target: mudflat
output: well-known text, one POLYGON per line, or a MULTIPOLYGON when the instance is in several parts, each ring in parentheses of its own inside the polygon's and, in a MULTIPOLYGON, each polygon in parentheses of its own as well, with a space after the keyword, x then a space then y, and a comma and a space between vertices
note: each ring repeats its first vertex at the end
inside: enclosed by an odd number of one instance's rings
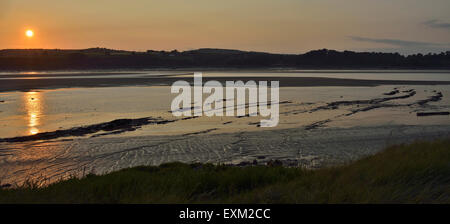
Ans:
MULTIPOLYGON (((43 89, 72 88, 77 87, 107 87, 130 86, 153 86, 172 85, 175 81, 182 80, 193 82, 193 77, 176 77, 172 76, 168 77, 153 76, 127 77, 114 77, 74 78, 61 78, 54 76, 50 78, 7 79, 0 80, 0 92, 17 91, 25 91, 43 89)), ((257 81, 280 81, 280 87, 303 87, 326 86, 368 86, 391 85, 450 85, 450 81, 429 81, 395 80, 379 80, 357 79, 334 78, 318 77, 269 77, 245 76, 243 77, 204 77, 203 81, 215 80, 223 83, 234 80, 241 80, 245 82, 250 80, 257 81)), ((115 74, 103 73, 101 75, 93 74, 86 76, 110 76, 115 74)))

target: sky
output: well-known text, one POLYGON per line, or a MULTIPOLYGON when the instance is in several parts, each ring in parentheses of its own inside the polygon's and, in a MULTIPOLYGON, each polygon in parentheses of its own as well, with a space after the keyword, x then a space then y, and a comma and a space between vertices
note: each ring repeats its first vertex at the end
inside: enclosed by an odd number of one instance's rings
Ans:
POLYGON ((339 50, 398 52, 403 54, 437 52, 450 50, 450 0, 444 0, 213 0, 24 0, 0 0, 0 49, 22 48, 75 49, 95 47, 142 51, 149 50, 188 50, 202 48, 220 48, 279 53, 302 53, 312 50, 325 48, 339 50), (25 32, 29 29, 33 30, 35 34, 32 38, 26 37, 25 32))

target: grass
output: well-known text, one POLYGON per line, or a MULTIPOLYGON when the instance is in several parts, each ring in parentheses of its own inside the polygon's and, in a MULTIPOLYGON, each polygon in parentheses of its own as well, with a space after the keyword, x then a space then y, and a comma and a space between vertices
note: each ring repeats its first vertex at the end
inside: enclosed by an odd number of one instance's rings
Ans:
POLYGON ((408 145, 392 146, 381 152, 347 165, 316 170, 307 170, 299 168, 293 168, 258 166, 244 168, 206 164, 192 164, 172 163, 154 167, 138 167, 126 169, 100 176, 90 175, 80 179, 74 178, 40 188, 32 186, 0 190, 0 203, 450 203, 450 139, 427 142, 418 142, 408 145))

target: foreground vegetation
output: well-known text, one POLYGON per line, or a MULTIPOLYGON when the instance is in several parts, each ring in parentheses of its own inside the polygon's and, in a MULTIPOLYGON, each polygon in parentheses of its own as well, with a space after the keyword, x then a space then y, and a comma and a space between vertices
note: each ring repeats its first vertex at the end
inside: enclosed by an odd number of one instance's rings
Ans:
POLYGON ((158 167, 139 167, 127 169, 100 176, 90 175, 81 179, 75 178, 50 185, 44 188, 28 187, 0 190, 0 203, 450 203, 450 139, 431 142, 417 142, 410 145, 393 146, 377 154, 344 166, 314 170, 294 168, 257 166, 244 168, 203 164, 190 165, 178 163, 165 164, 158 167))

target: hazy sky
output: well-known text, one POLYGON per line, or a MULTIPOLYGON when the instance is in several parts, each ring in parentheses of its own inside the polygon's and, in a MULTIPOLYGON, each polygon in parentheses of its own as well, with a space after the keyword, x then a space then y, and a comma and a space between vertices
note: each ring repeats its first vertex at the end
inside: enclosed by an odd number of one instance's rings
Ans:
POLYGON ((102 47, 131 50, 170 50, 175 49, 182 50, 202 48, 206 47, 290 53, 302 53, 309 50, 325 48, 341 50, 374 51, 398 51, 405 53, 450 50, 450 0, 444 0, 220 0, 39 0, 0 0, 0 48, 79 48, 102 47), (32 29, 35 33, 34 38, 27 38, 24 34, 27 29, 32 29))

